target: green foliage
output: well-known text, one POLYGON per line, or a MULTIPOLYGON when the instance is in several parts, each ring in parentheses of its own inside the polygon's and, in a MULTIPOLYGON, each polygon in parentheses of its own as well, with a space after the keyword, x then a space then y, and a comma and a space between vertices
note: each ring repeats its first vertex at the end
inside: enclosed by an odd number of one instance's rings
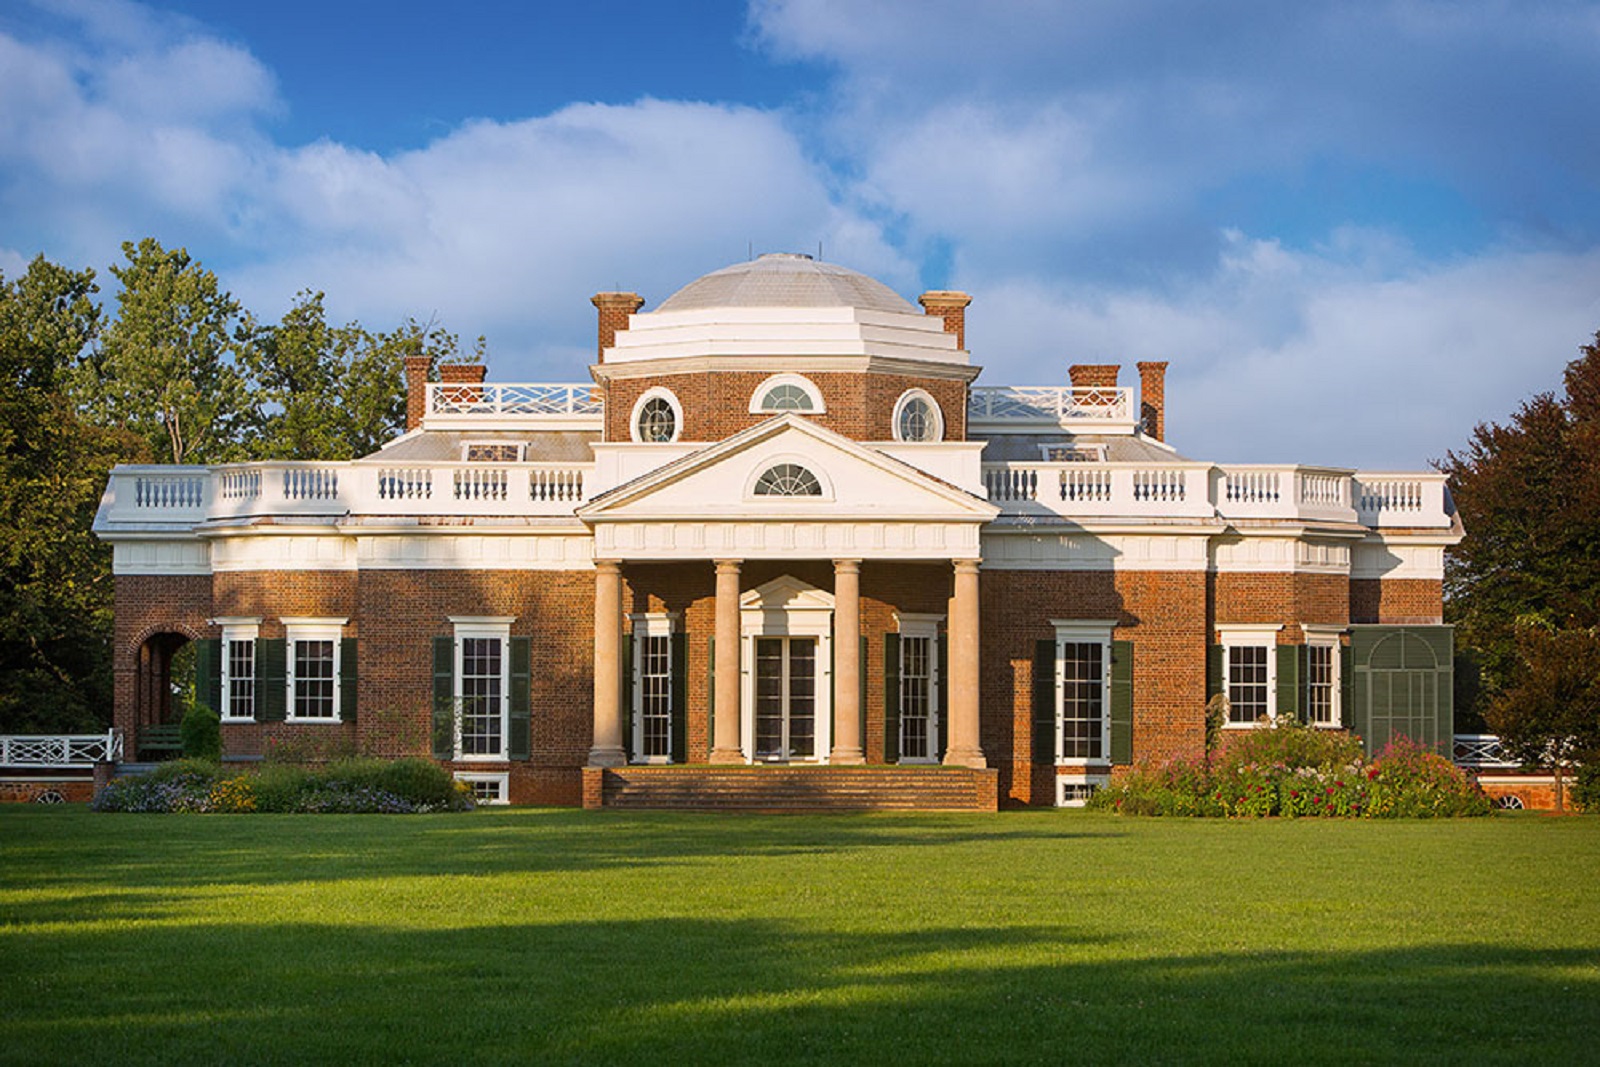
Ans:
POLYGON ((1513 756, 1532 766, 1549 767, 1555 763, 1570 764, 1582 753, 1600 751, 1600 628, 1557 630, 1535 619, 1523 618, 1516 630, 1517 659, 1509 686, 1497 694, 1484 716, 1513 756))
POLYGON ((219 760, 221 756, 221 739, 220 718, 217 712, 202 703, 197 702, 186 711, 180 723, 180 734, 185 758, 213 761, 219 760))
POLYGON ((1260 817, 1420 817, 1488 814, 1492 809, 1486 797, 1457 767, 1427 748, 1407 741, 1391 744, 1370 764, 1363 761, 1360 740, 1342 731, 1321 730, 1284 719, 1274 727, 1237 732, 1208 763, 1182 760, 1138 766, 1090 798, 1091 809, 1139 815, 1260 817))
POLYGON ((113 464, 142 457, 135 439, 123 432, 91 426, 80 418, 65 394, 72 367, 101 330, 93 271, 70 271, 38 257, 16 281, 0 277, 0 517, 0 694, 0 733, 94 732, 109 724, 111 696, 110 648, 112 587, 109 549, 94 538, 89 527, 113 464))
POLYGON ((1572 798, 1583 811, 1591 813, 1600 813, 1600 750, 1584 754, 1583 762, 1576 768, 1572 788, 1572 798))
POLYGON ((167 763, 150 774, 116 779, 98 794, 93 803, 94 810, 110 812, 177 813, 380 813, 397 814, 469 810, 474 806, 469 791, 440 766, 426 760, 342 760, 321 768, 268 765, 253 771, 225 772, 215 761, 187 758, 167 763))
MULTIPOLYGON (((1507 425, 1479 424, 1464 452, 1451 452, 1439 467, 1449 475, 1453 498, 1465 527, 1465 539, 1446 557, 1446 617, 1457 624, 1459 644, 1477 651, 1483 696, 1489 702, 1511 685, 1518 670, 1516 620, 1531 617, 1557 628, 1584 629, 1600 625, 1600 489, 1600 332, 1565 369, 1563 396, 1545 392, 1522 405, 1507 425)), ((1458 706, 1458 715, 1473 709, 1458 706)))

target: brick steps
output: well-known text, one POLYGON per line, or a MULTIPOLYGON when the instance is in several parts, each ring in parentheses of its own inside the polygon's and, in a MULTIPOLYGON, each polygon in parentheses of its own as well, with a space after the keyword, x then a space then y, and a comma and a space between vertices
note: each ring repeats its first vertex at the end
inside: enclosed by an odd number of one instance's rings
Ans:
POLYGON ((994 770, 936 767, 684 767, 631 767, 604 770, 600 793, 600 807, 623 809, 774 812, 917 811, 997 811, 997 774, 994 770))

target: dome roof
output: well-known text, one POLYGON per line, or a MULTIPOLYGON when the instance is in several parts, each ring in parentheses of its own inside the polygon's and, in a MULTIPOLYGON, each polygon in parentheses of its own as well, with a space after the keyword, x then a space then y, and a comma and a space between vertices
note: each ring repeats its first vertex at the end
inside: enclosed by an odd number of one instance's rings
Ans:
POLYGON ((658 312, 684 311, 729 307, 848 307, 917 314, 917 309, 897 293, 877 280, 839 265, 815 261, 809 254, 771 253, 709 273, 684 286, 657 307, 658 312))

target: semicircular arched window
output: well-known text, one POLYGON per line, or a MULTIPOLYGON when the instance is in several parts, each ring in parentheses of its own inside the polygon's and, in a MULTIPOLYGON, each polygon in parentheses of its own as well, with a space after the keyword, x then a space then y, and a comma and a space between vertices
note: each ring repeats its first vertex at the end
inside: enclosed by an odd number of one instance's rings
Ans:
POLYGON ((793 463, 780 463, 768 469, 756 481, 753 492, 759 496, 822 496, 822 487, 816 476, 804 467, 793 463))
POLYGON ((814 406, 811 398, 800 386, 790 383, 782 383, 768 390, 761 400, 762 409, 768 411, 811 411, 814 406))
POLYGON ((790 411, 811 414, 823 413, 825 409, 821 394, 813 382, 798 374, 786 373, 770 377, 761 383, 751 397, 750 408, 751 413, 778 413, 790 411))

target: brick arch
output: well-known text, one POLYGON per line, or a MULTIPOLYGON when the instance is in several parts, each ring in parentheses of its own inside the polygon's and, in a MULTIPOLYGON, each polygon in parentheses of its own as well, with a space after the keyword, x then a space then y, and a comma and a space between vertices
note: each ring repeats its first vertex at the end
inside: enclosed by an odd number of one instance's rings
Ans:
POLYGON ((140 650, 151 637, 163 633, 180 633, 189 641, 203 640, 203 635, 199 629, 186 623, 176 622, 152 624, 139 631, 123 650, 125 655, 137 657, 140 650))

